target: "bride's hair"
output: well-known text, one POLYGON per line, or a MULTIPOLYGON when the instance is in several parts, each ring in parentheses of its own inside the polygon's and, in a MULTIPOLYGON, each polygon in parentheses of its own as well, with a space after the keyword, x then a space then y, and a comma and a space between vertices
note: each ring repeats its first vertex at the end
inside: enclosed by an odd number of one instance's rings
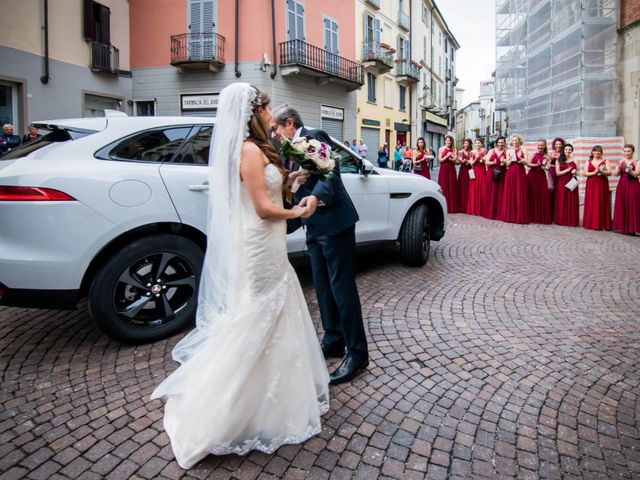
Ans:
POLYGON ((270 162, 275 165, 283 176, 283 185, 282 189, 283 197, 289 202, 291 202, 292 194, 288 182, 288 172, 282 165, 281 159, 274 146, 271 141, 270 132, 270 128, 264 121, 258 110, 259 107, 267 108, 270 103, 270 99, 266 93, 254 87, 256 91, 256 98, 252 104, 252 115, 249 121, 249 135, 246 140, 254 143, 260 149, 270 162))

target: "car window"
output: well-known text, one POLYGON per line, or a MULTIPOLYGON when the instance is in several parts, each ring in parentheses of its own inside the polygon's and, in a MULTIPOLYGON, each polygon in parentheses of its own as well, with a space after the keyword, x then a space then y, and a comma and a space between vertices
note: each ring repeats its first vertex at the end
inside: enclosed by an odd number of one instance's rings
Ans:
POLYGON ((185 140, 180 149, 171 162, 174 163, 191 164, 202 165, 208 165, 209 159, 209 154, 211 143, 211 137, 213 129, 213 125, 207 125, 203 126, 195 126, 189 137, 185 140))
POLYGON ((335 144, 332 146, 334 153, 338 154, 338 159, 340 163, 340 173, 359 173, 359 161, 353 154, 339 145, 335 144))
POLYGON ((38 133, 42 135, 34 140, 25 143, 5 154, 0 160, 7 160, 21 158, 49 145, 57 143, 62 143, 75 140, 96 132, 92 130, 61 128, 53 128, 51 129, 39 128, 38 133))
POLYGON ((110 150, 108 155, 108 159, 119 160, 153 162, 163 162, 170 161, 178 150, 189 133, 192 127, 190 126, 183 126, 179 127, 174 127, 150 130, 139 133, 126 139, 110 150))

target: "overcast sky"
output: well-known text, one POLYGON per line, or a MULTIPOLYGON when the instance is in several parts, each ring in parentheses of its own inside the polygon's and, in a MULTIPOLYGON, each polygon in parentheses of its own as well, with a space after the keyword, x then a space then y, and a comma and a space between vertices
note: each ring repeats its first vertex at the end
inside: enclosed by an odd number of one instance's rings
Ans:
POLYGON ((435 0, 454 36, 460 45, 456 60, 456 75, 459 79, 458 87, 465 89, 462 99, 462 105, 458 104, 458 110, 477 99, 479 92, 479 81, 491 79, 491 74, 495 68, 495 0, 435 0))

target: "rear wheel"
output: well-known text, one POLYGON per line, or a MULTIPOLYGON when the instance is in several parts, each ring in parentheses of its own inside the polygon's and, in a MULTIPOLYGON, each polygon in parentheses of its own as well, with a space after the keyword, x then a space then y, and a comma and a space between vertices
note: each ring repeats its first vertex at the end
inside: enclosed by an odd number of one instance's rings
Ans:
POLYGON ((422 266, 426 264, 429 258, 430 242, 430 229, 428 221, 428 207, 422 204, 416 206, 408 213, 401 230, 399 239, 400 243, 400 255, 402 262, 410 266, 422 266))
POLYGON ((142 343, 154 341, 180 331, 192 322, 196 311, 198 286, 203 262, 203 253, 199 246, 187 238, 168 234, 157 234, 135 240, 118 251, 99 268, 90 286, 88 296, 88 310, 95 324, 112 338, 127 343, 142 343))

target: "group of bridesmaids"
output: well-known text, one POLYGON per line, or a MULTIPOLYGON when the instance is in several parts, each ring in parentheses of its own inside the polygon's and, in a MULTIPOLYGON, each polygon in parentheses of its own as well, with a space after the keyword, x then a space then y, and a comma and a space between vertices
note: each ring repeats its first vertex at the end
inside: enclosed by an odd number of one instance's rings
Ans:
POLYGON ((603 158, 603 148, 598 145, 594 146, 584 170, 580 172, 573 158, 573 146, 560 138, 554 139, 549 153, 546 140, 538 140, 535 154, 531 156, 522 148, 523 140, 519 135, 511 135, 510 148, 506 149, 506 138, 498 137, 494 148, 486 150, 482 139, 475 139, 475 146, 470 139, 464 139, 462 151, 455 150, 453 137, 447 136, 438 153, 440 168, 438 180, 447 202, 449 213, 464 213, 507 222, 522 224, 534 223, 579 226, 579 186, 578 177, 581 173, 586 179, 583 227, 596 230, 616 230, 626 234, 640 233, 640 161, 634 160, 635 147, 627 143, 623 150, 623 159, 612 168, 611 163, 603 158), (616 192, 615 209, 612 222, 608 176, 620 176, 616 192))

